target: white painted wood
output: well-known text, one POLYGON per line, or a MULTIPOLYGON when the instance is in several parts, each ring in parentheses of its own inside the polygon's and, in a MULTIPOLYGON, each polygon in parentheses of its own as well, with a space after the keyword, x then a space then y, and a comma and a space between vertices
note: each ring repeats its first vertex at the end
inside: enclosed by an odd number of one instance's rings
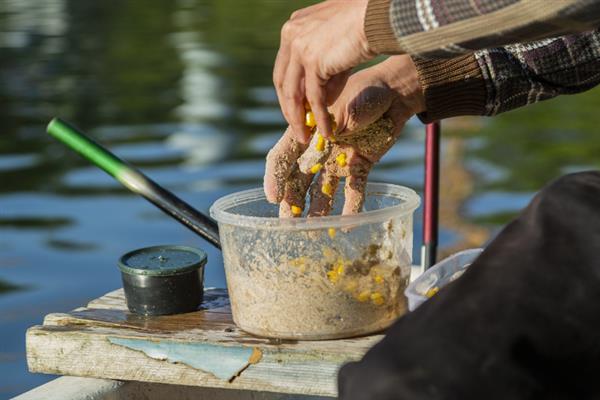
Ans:
POLYGON ((302 396, 251 391, 229 390, 178 385, 158 384, 132 381, 130 382, 102 379, 75 377, 61 377, 56 379, 11 399, 14 400, 163 400, 167 399, 172 400, 325 400, 326 397, 302 396))
POLYGON ((98 379, 75 377, 61 377, 35 388, 12 399, 13 400, 119 400, 120 398, 118 394, 125 383, 120 381, 102 379, 98 379))

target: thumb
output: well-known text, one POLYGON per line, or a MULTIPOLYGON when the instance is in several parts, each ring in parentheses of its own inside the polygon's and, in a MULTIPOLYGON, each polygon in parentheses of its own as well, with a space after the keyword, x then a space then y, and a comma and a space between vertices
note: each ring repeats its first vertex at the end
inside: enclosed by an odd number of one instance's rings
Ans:
POLYGON ((388 117, 393 121, 394 127, 391 135, 395 138, 399 136, 403 128, 406 123, 413 115, 409 108, 400 100, 395 100, 385 114, 388 117))
POLYGON ((391 107, 393 100, 392 93, 388 88, 374 85, 363 87, 357 92, 352 92, 342 93, 334 105, 332 110, 338 124, 337 135, 339 136, 350 135, 355 131, 365 128, 381 118, 391 107))

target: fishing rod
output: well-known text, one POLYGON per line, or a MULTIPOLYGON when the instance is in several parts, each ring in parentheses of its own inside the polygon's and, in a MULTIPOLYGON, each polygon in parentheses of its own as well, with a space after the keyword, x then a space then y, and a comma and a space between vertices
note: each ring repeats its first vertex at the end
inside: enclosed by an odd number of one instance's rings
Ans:
POLYGON ((221 249, 217 223, 213 220, 146 176, 141 171, 122 160, 105 148, 88 137, 81 131, 58 118, 54 118, 47 127, 47 132, 57 139, 112 176, 131 191, 140 195, 188 228, 205 239, 216 248, 221 249))

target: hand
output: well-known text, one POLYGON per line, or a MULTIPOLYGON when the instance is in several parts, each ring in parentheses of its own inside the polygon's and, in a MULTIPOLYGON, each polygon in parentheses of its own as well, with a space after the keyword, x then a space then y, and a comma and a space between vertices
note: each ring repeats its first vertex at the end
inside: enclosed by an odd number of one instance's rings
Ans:
POLYGON ((273 78, 282 111, 291 128, 295 140, 301 143, 307 143, 311 134, 304 124, 305 117, 304 106, 305 99, 309 102, 314 113, 319 132, 327 139, 333 134, 331 122, 326 107, 334 102, 341 91, 353 67, 376 56, 369 48, 363 26, 368 0, 353 0, 349 1, 329 0, 294 12, 282 28, 280 48, 275 63, 273 78))
POLYGON ((311 190, 311 199, 308 216, 328 215, 333 205, 333 197, 341 177, 345 177, 345 202, 342 215, 358 213, 362 208, 367 177, 372 167, 393 145, 405 123, 411 116, 425 110, 423 95, 414 65, 409 56, 394 56, 377 65, 354 74, 349 78, 347 84, 330 110, 338 123, 338 133, 334 136, 335 141, 324 140, 322 151, 317 149, 318 135, 314 135, 309 145, 297 141, 289 126, 280 140, 267 155, 266 172, 264 182, 265 193, 269 202, 280 203, 280 217, 298 216, 305 206, 306 194, 315 174, 320 173, 311 190))

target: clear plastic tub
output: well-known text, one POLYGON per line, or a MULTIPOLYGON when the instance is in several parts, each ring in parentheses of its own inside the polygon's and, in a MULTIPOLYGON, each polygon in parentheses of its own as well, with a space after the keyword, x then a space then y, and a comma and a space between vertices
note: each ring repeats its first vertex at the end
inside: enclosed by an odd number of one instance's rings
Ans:
POLYGON ((413 214, 419 203, 419 196, 412 189, 390 184, 368 183, 364 212, 351 216, 339 216, 344 194, 337 194, 332 216, 313 218, 277 218, 278 206, 267 203, 262 189, 255 189, 232 194, 217 200, 210 210, 211 215, 218 221, 229 293, 234 321, 241 329, 256 335, 277 338, 314 340, 347 337, 370 333, 386 328, 406 311, 407 303, 404 292, 409 280, 413 242, 413 214))
POLYGON ((405 293, 408 300, 409 311, 413 311, 444 286, 461 276, 467 268, 481 253, 484 249, 479 248, 461 251, 437 263, 414 280, 406 289, 405 293))

